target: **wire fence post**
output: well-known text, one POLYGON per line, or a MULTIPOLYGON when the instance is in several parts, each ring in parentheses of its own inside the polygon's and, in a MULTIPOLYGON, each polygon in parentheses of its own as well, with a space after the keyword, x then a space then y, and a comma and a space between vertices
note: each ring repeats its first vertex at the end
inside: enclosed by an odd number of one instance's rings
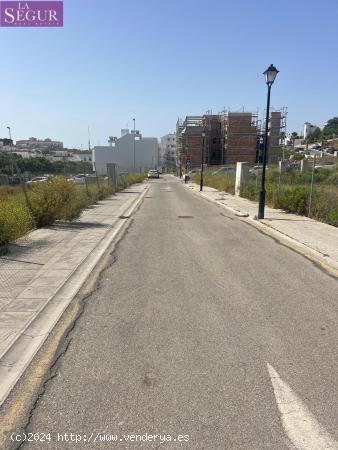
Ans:
MULTIPOLYGON (((10 133, 10 150, 9 155, 10 153, 10 159, 12 166, 12 174, 14 171, 14 167, 20 182, 20 186, 23 192, 24 197, 26 206, 31 216, 33 228, 36 228, 36 222, 33 208, 30 202, 27 191, 26 187, 26 183, 22 174, 22 172, 18 165, 15 155, 13 153, 13 143, 12 138, 10 133)), ((10 128, 9 131, 10 132, 10 128)))
POLYGON ((278 187, 278 196, 280 195, 281 179, 282 172, 283 168, 284 158, 284 148, 283 150, 283 158, 282 163, 280 160, 279 163, 279 170, 278 187))
POLYGON ((314 155, 312 169, 311 184, 310 189, 309 202, 308 213, 308 217, 312 216, 311 215, 312 202, 313 194, 314 176, 315 171, 315 167, 316 155, 314 155))

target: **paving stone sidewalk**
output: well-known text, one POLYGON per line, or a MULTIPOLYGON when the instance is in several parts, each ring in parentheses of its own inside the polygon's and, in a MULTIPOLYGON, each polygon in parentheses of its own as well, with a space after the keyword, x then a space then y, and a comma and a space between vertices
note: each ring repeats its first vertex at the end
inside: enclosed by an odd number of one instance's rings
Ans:
MULTIPOLYGON (((266 207, 265 212, 265 219, 259 221, 268 227, 322 255, 334 267, 338 270, 338 228, 329 225, 306 217, 287 213, 285 211, 266 207)), ((242 216, 246 216, 252 219, 258 214, 258 203, 223 192, 221 192, 211 187, 205 186, 202 195, 207 198, 231 209, 236 213, 242 216)), ((199 193, 199 185, 192 183, 187 183, 186 187, 199 193)))
POLYGON ((130 207, 138 199, 145 188, 145 184, 137 184, 99 203, 84 211, 79 219, 72 223, 60 223, 33 231, 10 246, 9 253, 0 257, 0 359, 43 309, 79 266, 91 253, 104 238, 109 233, 121 222, 120 215, 130 207))

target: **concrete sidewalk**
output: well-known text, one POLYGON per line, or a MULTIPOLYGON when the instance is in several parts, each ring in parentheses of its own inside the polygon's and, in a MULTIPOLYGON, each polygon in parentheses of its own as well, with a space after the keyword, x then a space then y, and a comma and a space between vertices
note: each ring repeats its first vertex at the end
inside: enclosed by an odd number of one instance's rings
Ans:
POLYGON ((99 260, 126 222, 129 216, 142 200, 148 189, 147 182, 133 186, 99 203, 84 211, 79 219, 72 223, 60 223, 33 231, 10 246, 10 252, 0 258, 0 404, 3 402, 12 386, 28 364, 60 316, 86 280, 99 260), (55 310, 46 307, 53 303, 55 304, 55 310), (37 321, 41 322, 43 329, 37 325, 37 321), (43 317, 48 309, 48 318, 43 317))
POLYGON ((203 193, 199 191, 199 185, 193 183, 189 183, 184 186, 197 194, 230 210, 264 232, 276 238, 282 243, 291 247, 319 264, 333 275, 338 276, 338 228, 305 217, 287 213, 285 211, 266 207, 264 220, 254 220, 258 212, 258 203, 223 192, 221 192, 205 185, 203 193))

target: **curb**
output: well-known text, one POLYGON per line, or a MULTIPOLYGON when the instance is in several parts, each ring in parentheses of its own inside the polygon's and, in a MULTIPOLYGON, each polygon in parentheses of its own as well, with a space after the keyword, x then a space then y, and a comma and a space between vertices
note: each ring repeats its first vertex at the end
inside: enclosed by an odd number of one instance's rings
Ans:
POLYGON ((277 240, 280 244, 284 245, 305 257, 325 271, 331 276, 338 279, 338 265, 333 260, 329 260, 325 255, 303 243, 300 242, 269 225, 269 224, 250 217, 248 213, 243 213, 236 209, 232 208, 206 196, 203 192, 196 191, 190 184, 183 184, 186 189, 188 189, 196 195, 233 213, 244 222, 256 228, 261 232, 277 240))
POLYGON ((0 406, 2 405, 37 353, 67 308, 90 276, 94 268, 104 256, 107 250, 122 237, 123 233, 130 223, 130 217, 138 209, 149 189, 150 185, 146 185, 144 189, 132 204, 127 207, 116 221, 116 227, 112 230, 108 231, 95 247, 75 269, 27 326, 25 330, 21 333, 6 351, 1 358, 0 363, 0 377, 1 381, 0 390, 0 406))

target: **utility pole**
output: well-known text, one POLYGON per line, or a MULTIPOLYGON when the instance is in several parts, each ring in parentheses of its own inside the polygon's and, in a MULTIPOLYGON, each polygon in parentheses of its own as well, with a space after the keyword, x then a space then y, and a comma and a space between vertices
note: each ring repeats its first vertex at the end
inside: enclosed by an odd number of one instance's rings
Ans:
POLYGON ((133 162, 134 172, 136 172, 136 153, 135 148, 136 144, 135 140, 136 134, 135 122, 135 118, 133 118, 134 126, 133 144, 133 162))
POLYGON ((88 148, 90 152, 91 150, 91 141, 90 132, 90 128, 88 124, 88 148))
POLYGON ((204 173, 204 155, 205 137, 205 132, 202 132, 202 141, 201 158, 201 167, 200 184, 200 191, 203 191, 204 179, 203 177, 204 173))
POLYGON ((314 155, 313 160, 312 171, 311 182, 310 191, 309 202, 308 213, 308 217, 312 216, 311 215, 312 201, 313 192, 314 178, 315 169, 316 155, 314 155))

